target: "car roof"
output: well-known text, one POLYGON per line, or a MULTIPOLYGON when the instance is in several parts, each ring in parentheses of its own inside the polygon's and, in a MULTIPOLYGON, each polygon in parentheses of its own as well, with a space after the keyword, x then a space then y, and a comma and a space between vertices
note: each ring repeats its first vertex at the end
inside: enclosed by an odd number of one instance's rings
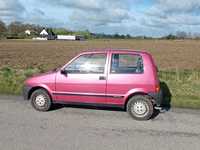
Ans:
POLYGON ((122 53, 120 52, 128 53, 141 54, 145 54, 149 55, 149 53, 144 50, 140 50, 126 49, 93 49, 91 50, 86 50, 81 53, 81 54, 94 53, 102 53, 100 52, 105 53, 109 53, 107 52, 116 53, 122 53))

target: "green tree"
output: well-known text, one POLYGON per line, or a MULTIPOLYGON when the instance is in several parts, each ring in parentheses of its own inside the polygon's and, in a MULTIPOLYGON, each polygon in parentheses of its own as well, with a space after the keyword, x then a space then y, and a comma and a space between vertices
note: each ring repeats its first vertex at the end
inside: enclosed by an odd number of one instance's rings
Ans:
POLYGON ((172 39, 177 39, 177 37, 175 35, 171 34, 170 34, 166 36, 165 39, 169 39, 174 40, 172 39))
POLYGON ((4 22, 0 20, 0 34, 5 33, 7 30, 6 26, 4 22))
POLYGON ((126 36, 127 39, 130 39, 131 37, 130 33, 129 35, 128 33, 126 36))
POLYGON ((54 31, 53 32, 57 35, 67 35, 72 34, 72 32, 66 29, 62 28, 56 28, 52 30, 54 31))
POLYGON ((92 37, 92 36, 89 30, 84 30, 86 31, 78 31, 73 34, 77 35, 81 35, 82 36, 86 39, 91 39, 92 37))

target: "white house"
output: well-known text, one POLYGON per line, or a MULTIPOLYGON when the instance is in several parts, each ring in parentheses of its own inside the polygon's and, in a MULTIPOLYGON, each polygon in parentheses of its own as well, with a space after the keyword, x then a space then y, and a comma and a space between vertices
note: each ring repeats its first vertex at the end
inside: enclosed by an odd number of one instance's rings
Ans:
POLYGON ((31 33, 31 31, 29 30, 25 30, 25 34, 30 35, 31 33))
POLYGON ((48 32, 44 29, 43 29, 40 34, 42 36, 48 36, 48 32))

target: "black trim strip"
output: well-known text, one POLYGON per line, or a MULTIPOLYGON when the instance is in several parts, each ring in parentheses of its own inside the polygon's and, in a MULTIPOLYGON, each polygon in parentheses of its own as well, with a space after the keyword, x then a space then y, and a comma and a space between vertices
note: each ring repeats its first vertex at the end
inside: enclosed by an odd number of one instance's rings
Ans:
POLYGON ((51 94, 56 95, 66 95, 79 96, 86 96, 99 97, 107 97, 118 98, 122 98, 125 96, 118 95, 120 96, 116 95, 104 95, 92 94, 88 94, 74 93, 55 93, 55 92, 51 94))
POLYGON ((56 104, 64 104, 75 105, 90 106, 94 106, 99 107, 97 106, 102 107, 112 107, 122 108, 126 107, 122 104, 112 104, 98 103, 90 103, 76 102, 69 101, 57 100, 53 100, 53 103, 56 104))

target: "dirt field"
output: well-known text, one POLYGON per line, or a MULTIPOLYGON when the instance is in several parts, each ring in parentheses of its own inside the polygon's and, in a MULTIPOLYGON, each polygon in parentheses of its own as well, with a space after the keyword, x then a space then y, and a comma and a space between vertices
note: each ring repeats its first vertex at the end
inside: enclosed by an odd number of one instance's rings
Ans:
POLYGON ((100 40, 78 41, 43 41, 21 40, 9 40, 4 41, 0 41, 0 67, 7 66, 18 69, 22 69, 30 67, 42 67, 46 70, 55 68, 66 63, 71 58, 81 51, 96 48, 125 48, 139 50, 146 50, 150 52, 156 60, 158 66, 160 70, 185 69, 200 69, 200 41, 194 40, 178 40, 174 41, 160 40, 100 40))

